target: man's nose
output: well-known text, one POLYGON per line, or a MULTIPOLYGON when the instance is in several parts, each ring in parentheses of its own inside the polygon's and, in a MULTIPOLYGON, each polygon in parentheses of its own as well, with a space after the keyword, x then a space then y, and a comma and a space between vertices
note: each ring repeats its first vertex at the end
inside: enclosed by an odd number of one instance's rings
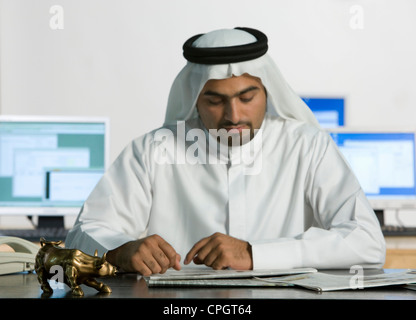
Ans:
POLYGON ((239 108, 238 103, 235 99, 232 99, 226 103, 225 108, 224 119, 234 124, 235 124, 239 123, 240 119, 240 112, 239 108))

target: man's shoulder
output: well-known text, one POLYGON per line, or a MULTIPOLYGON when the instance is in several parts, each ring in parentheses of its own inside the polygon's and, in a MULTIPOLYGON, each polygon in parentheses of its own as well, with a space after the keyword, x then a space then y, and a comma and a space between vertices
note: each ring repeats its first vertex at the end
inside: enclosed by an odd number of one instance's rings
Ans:
POLYGON ((273 150, 286 150, 291 153, 296 150, 304 155, 310 152, 322 154, 327 148, 330 143, 331 138, 327 132, 321 128, 312 124, 290 119, 278 119, 268 119, 268 125, 265 131, 266 135, 264 138, 264 147, 273 150))
POLYGON ((265 119, 265 129, 272 131, 278 130, 280 134, 280 136, 284 135, 289 136, 293 138, 305 138, 314 139, 318 137, 326 137, 327 135, 325 131, 318 127, 314 125, 305 122, 292 119, 284 119, 280 117, 276 116, 267 116, 265 119))

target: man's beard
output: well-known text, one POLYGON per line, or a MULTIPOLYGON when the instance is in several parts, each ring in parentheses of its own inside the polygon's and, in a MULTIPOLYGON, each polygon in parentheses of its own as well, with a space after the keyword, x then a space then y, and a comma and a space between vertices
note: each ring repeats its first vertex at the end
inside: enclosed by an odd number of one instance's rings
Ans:
POLYGON ((254 131, 251 122, 240 122, 236 124, 229 122, 224 122, 219 124, 219 128, 217 131, 217 140, 219 143, 228 144, 229 147, 236 146, 240 146, 245 144, 249 142, 254 136, 254 131), (235 129, 239 127, 243 127, 241 130, 235 129))

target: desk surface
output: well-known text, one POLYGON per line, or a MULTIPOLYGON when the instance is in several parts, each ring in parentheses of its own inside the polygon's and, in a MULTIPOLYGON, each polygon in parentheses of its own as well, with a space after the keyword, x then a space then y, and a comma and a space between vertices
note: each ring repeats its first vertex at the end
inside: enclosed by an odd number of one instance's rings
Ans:
MULTIPOLYGON (((247 317, 254 319, 263 319, 282 310, 291 310, 297 315, 303 315, 313 310, 320 313, 320 319, 333 318, 333 310, 344 310, 348 314, 359 312, 360 318, 364 318, 367 314, 373 318, 384 317, 387 310, 400 310, 403 315, 414 311, 414 300, 416 300, 416 291, 397 286, 350 290, 319 293, 311 290, 296 287, 234 288, 149 288, 143 279, 134 274, 126 274, 101 280, 111 287, 113 293, 107 294, 98 293, 90 287, 82 286, 85 294, 82 298, 72 296, 67 285, 60 289, 55 289, 53 294, 47 298, 42 297, 42 291, 38 283, 36 274, 27 274, 0 275, 0 309, 18 310, 21 317, 24 313, 31 318, 40 312, 48 312, 52 310, 70 315, 74 310, 84 318, 101 316, 108 310, 117 311, 117 315, 122 316, 128 311, 130 315, 142 316, 165 319, 171 316, 187 319, 225 319, 247 317)), ((389 272, 397 270, 387 269, 380 272, 389 272)))
MULTIPOLYGON (((82 285, 85 295, 81 299, 97 298, 110 299, 117 299, 121 298, 128 299, 146 299, 150 298, 163 299, 273 299, 298 300, 300 299, 315 300, 416 300, 416 291, 397 286, 326 292, 321 293, 303 288, 294 287, 236 288, 179 288, 167 287, 149 288, 141 277, 138 277, 134 274, 122 274, 112 278, 99 279, 111 287, 113 293, 107 294, 98 293, 95 289, 82 285)), ((42 297, 42 292, 35 273, 20 273, 18 274, 6 275, 0 276, 0 299, 17 299, 27 298, 34 299, 42 297)), ((53 294, 48 298, 61 298, 70 299, 74 298, 71 294, 67 286, 63 284, 63 288, 55 289, 53 294)), ((384 270, 377 270, 377 272, 394 272, 397 270, 389 269, 384 270)), ((345 275, 349 271, 343 271, 345 275)))

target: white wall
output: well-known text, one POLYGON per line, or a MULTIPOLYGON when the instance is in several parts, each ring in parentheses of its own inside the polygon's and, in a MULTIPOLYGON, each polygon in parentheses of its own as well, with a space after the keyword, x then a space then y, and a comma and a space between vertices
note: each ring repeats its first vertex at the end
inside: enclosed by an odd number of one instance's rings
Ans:
POLYGON ((412 0, 313 0, 213 0, 207 1, 191 0, 0 0, 0 114, 28 114, 109 116, 111 120, 111 161, 130 140, 162 124, 170 85, 185 62, 182 56, 182 43, 192 35, 220 28, 247 26, 261 29, 268 35, 271 54, 293 88, 301 94, 316 95, 342 95, 347 98, 346 121, 348 125, 416 126, 416 1, 412 0), (64 17, 63 29, 51 30, 50 21, 55 16, 48 11, 53 5, 62 5, 64 17))
POLYGON ((249 26, 261 29, 268 35, 271 54, 293 88, 301 94, 324 95, 344 95, 347 99, 346 122, 351 125, 416 125, 416 0, 349 1, 345 0, 259 0, 255 2, 243 0, 139 0, 0 0, 1 7, 0 44, 0 114, 104 115, 111 117, 112 127, 111 138, 112 160, 131 139, 162 124, 169 87, 175 76, 185 63, 181 49, 183 42, 192 35, 214 29, 249 26), (54 15, 48 11, 54 5, 61 5, 64 13, 64 29, 52 30, 49 24, 54 15), (357 7, 362 10, 363 20, 359 22, 357 7))

